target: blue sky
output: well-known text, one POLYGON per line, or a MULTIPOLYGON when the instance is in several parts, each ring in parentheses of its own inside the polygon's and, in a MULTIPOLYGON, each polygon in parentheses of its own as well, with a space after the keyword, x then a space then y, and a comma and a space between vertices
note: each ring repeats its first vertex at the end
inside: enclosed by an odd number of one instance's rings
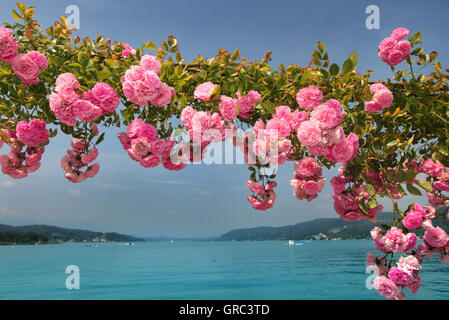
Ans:
MULTIPOLYGON (((272 51, 273 66, 295 64, 305 66, 309 61, 318 40, 325 43, 331 61, 340 64, 356 49, 359 57, 359 71, 375 70, 374 79, 382 79, 391 75, 389 68, 378 59, 376 49, 380 41, 398 26, 408 27, 413 33, 419 30, 423 31, 423 42, 427 48, 438 51, 444 68, 448 68, 449 46, 447 41, 449 2, 445 0, 437 1, 388 1, 384 0, 300 1, 186 1, 174 0, 170 1, 40 0, 36 1, 21 1, 29 5, 37 5, 36 17, 44 29, 65 13, 66 6, 77 5, 80 9, 81 26, 78 35, 95 37, 98 33, 115 41, 127 42, 136 47, 149 40, 158 44, 169 35, 176 35, 184 59, 191 60, 199 54, 209 57, 215 55, 220 47, 232 51, 239 47, 242 56, 259 59, 266 51, 272 51), (365 26, 367 5, 377 5, 380 10, 380 30, 368 30, 365 26)), ((297 200, 293 195, 289 183, 293 171, 292 164, 281 166, 277 179, 278 185, 275 208, 264 213, 252 211, 246 200, 248 171, 246 165, 192 165, 180 172, 170 172, 162 168, 146 169, 131 160, 122 149, 116 137, 117 130, 107 131, 105 142, 101 143, 99 159, 101 168, 98 176, 81 184, 73 184, 65 180, 59 162, 69 145, 71 138, 60 135, 46 148, 41 169, 27 178, 19 181, 0 175, 0 222, 16 225, 38 223, 103 231, 114 231, 145 236, 167 235, 185 237, 218 235, 235 228, 266 225, 279 226, 322 217, 336 217, 332 207, 331 190, 328 184, 317 199, 309 203, 297 200)), ((0 21, 13 21, 10 13, 17 1, 3 0, 0 21)), ((327 172, 325 176, 331 178, 334 172, 327 172)), ((5 146, 0 152, 8 152, 5 146)))

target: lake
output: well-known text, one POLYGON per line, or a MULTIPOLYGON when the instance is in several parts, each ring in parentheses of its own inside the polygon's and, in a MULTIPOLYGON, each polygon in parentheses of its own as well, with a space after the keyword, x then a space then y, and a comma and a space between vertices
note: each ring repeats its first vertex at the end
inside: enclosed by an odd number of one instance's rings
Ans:
MULTIPOLYGON (((376 252, 371 241, 355 240, 351 241, 318 241, 306 242, 304 246, 290 247, 282 245, 283 242, 225 242, 195 241, 155 242, 137 243, 133 246, 111 243, 92 244, 89 248, 79 243, 52 245, 26 246, 0 246, 0 299, 194 299, 252 299, 256 300, 273 299, 383 299, 374 291, 366 288, 365 283, 369 274, 365 273, 366 251, 376 252), (70 265, 77 265, 80 271, 80 290, 67 290, 65 268, 70 265)), ((427 260, 421 273, 423 284, 416 297, 406 293, 412 299, 449 299, 449 265, 439 263, 435 257, 432 261, 427 260)))

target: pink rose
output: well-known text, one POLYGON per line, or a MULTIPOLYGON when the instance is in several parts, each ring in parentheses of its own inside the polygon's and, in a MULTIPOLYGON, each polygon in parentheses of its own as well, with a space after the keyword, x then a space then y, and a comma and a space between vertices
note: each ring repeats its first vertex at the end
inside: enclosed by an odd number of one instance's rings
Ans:
POLYGON ((403 225, 408 229, 416 229, 422 226, 423 220, 422 214, 419 213, 415 211, 409 211, 406 216, 402 221, 403 225))
POLYGON ((314 109, 311 113, 311 120, 317 122, 321 129, 331 129, 341 124, 343 117, 339 115, 339 112, 334 108, 330 107, 326 105, 320 105, 314 109))
POLYGON ((438 248, 446 246, 448 242, 449 238, 447 234, 444 230, 439 227, 435 228, 428 228, 425 233, 423 237, 424 242, 429 246, 433 248, 438 248))
POLYGON ((315 122, 309 120, 301 123, 300 127, 298 129, 297 135, 299 140, 303 146, 314 146, 320 143, 321 139, 321 130, 318 124, 315 122))
POLYGON ((297 94, 296 99, 300 107, 309 110, 313 109, 320 104, 320 103, 323 99, 323 95, 319 88, 315 86, 310 86, 300 90, 297 94))
POLYGON ((60 74, 56 80, 55 87, 55 91, 58 92, 67 90, 71 90, 72 91, 79 88, 81 86, 80 85, 75 76, 71 73, 62 73, 64 74, 60 74))
POLYGON ((175 93, 174 89, 165 85, 166 84, 162 84, 159 90, 158 94, 154 99, 150 99, 150 101, 153 105, 158 106, 160 107, 165 106, 170 103, 171 99, 171 98, 175 93))
POLYGON ((100 116, 102 112, 101 108, 98 107, 94 105, 90 102, 86 100, 78 100, 73 106, 72 108, 73 114, 77 117, 82 121, 95 121, 100 116))
POLYGON ((148 55, 143 55, 140 61, 140 66, 146 70, 148 70, 152 71, 157 74, 159 73, 161 68, 161 64, 160 62, 155 56, 146 54, 148 55))
POLYGON ((204 83, 203 83, 198 86, 197 87, 194 92, 194 97, 203 101, 204 102, 206 102, 210 100, 212 93, 217 86, 211 82, 206 82, 204 83))
POLYGON ((395 299, 398 294, 399 294, 399 290, 395 283, 391 280, 384 276, 379 276, 374 279, 372 283, 374 288, 378 293, 386 298, 391 300, 395 299))
POLYGON ((420 169, 419 167, 420 172, 423 172, 430 176, 434 177, 438 177, 439 176, 443 173, 444 167, 437 159, 436 162, 429 158, 421 164, 420 169))
POLYGON ((388 52, 388 53, 393 50, 396 46, 397 45, 397 41, 393 38, 391 37, 387 37, 380 43, 379 48, 381 52, 388 52))
POLYGON ((409 30, 405 28, 401 27, 399 27, 392 31, 391 37, 396 40, 398 41, 403 39, 404 38, 408 36, 409 32, 409 30))
POLYGON ((307 157, 302 159, 295 163, 294 167, 296 174, 304 178, 316 178, 322 175, 322 169, 314 158, 310 157, 307 157))
POLYGON ((37 51, 31 51, 27 53, 27 56, 31 58, 39 67, 40 68, 45 70, 48 66, 48 61, 45 55, 37 51))
POLYGON ((373 101, 379 105, 383 108, 385 108, 390 107, 393 101, 393 95, 390 90, 386 89, 382 90, 380 90, 375 93, 373 97, 373 101))
POLYGON ((39 82, 38 76, 40 72, 39 67, 34 60, 25 54, 20 54, 15 56, 12 62, 12 69, 16 74, 24 83, 31 84, 39 82))
POLYGON ((406 286, 411 280, 411 278, 408 272, 405 271, 395 267, 392 267, 389 272, 388 275, 389 277, 396 285, 401 286, 406 286))
POLYGON ((131 147, 134 153, 135 154, 141 156, 146 156, 150 151, 150 145, 146 138, 139 138, 137 139, 133 139, 131 142, 131 147))
POLYGON ((392 50, 388 55, 388 64, 394 66, 400 63, 406 58, 402 52, 403 51, 396 50, 392 50))
POLYGON ((20 46, 18 42, 15 39, 12 33, 11 29, 5 28, 0 28, 0 60, 7 62, 7 63, 11 63, 17 54, 17 52, 20 46))
POLYGON ((405 40, 406 41, 402 41, 398 42, 397 50, 401 52, 405 60, 410 55, 412 47, 409 41, 405 40))
POLYGON ((37 146, 47 141, 50 135, 49 131, 46 130, 46 125, 45 121, 38 119, 34 119, 29 122, 21 121, 17 124, 16 129, 17 138, 26 145, 31 146, 37 146))
POLYGON ((407 248, 408 242, 407 237, 403 234, 402 230, 396 227, 392 227, 387 233, 383 239, 383 242, 387 251, 396 253, 402 251, 403 251, 407 248))
POLYGON ((368 101, 370 102, 365 103, 365 110, 369 112, 379 112, 383 110, 382 106, 377 103, 373 101, 368 101))
POLYGON ((412 233, 408 233, 406 236, 407 241, 407 245, 404 251, 409 251, 413 249, 416 246, 418 238, 417 238, 416 234, 412 233))
POLYGON ((156 140, 157 136, 157 129, 153 126, 150 124, 143 124, 138 130, 138 137, 141 138, 146 138, 148 142, 152 142, 156 140))
POLYGON ((150 168, 158 166, 161 162, 161 160, 160 156, 156 155, 151 155, 146 157, 141 161, 141 165, 146 168, 150 168))
POLYGON ((386 90, 387 88, 384 84, 380 83, 375 83, 370 86, 370 89, 371 93, 375 94, 377 91, 382 90, 386 90))

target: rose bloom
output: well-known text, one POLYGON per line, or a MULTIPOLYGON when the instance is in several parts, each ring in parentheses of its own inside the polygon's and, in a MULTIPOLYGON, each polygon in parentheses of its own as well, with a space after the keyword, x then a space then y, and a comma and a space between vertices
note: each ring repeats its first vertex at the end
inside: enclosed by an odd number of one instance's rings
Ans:
POLYGON ((221 101, 219 105, 219 111, 225 121, 230 122, 237 116, 237 99, 235 99, 223 95, 222 97, 221 95, 221 101))
POLYGON ((26 145, 31 146, 37 146, 48 140, 50 133, 46 129, 46 124, 44 120, 34 119, 29 122, 21 121, 17 124, 16 129, 17 138, 26 145))
POLYGON ((314 146, 320 143, 321 137, 321 130, 318 124, 315 122, 309 120, 301 123, 301 124, 297 131, 297 135, 299 140, 303 146, 314 146))
POLYGON ((386 89, 382 90, 380 90, 375 93, 373 97, 373 101, 379 105, 383 108, 385 108, 390 107, 393 101, 393 95, 390 90, 386 89))
POLYGON ((19 44, 15 39, 10 28, 0 28, 0 60, 4 61, 8 63, 11 63, 16 55, 17 55, 17 50, 18 50, 20 46, 19 44))
POLYGON ((395 267, 392 267, 389 272, 388 275, 391 280, 397 285, 400 286, 404 286, 408 284, 411 280, 411 277, 409 273, 405 271, 395 267))
POLYGON ((393 50, 389 53, 388 58, 388 64, 394 66, 402 62, 405 58, 402 52, 398 50, 393 50))
POLYGON ((413 271, 417 271, 421 270, 421 266, 417 258, 411 255, 410 255, 406 257, 401 257, 398 262, 398 268, 404 270, 405 272, 412 273, 413 271))
POLYGON ((388 251, 396 253, 405 250, 408 244, 407 236, 403 234, 402 230, 396 227, 392 227, 383 238, 383 241, 385 245, 385 247, 388 251))
POLYGON ((316 121, 319 125, 321 129, 330 129, 334 128, 340 124, 343 119, 339 116, 338 111, 334 108, 330 107, 326 105, 321 105, 317 107, 311 112, 311 119, 312 121, 316 121))
POLYGON ((194 92, 194 97, 203 101, 204 102, 206 102, 210 100, 211 96, 212 93, 217 86, 211 82, 207 82, 203 83, 198 86, 197 87, 194 92))
POLYGON ((447 234, 444 230, 439 227, 435 228, 428 228, 425 233, 423 239, 425 243, 429 246, 434 248, 438 248, 446 246, 448 242, 449 238, 447 234))
POLYGON ((383 108, 377 103, 373 101, 370 101, 365 103, 365 110, 369 112, 378 112, 382 111, 383 108))
POLYGON ((161 63, 160 62, 155 56, 147 54, 147 55, 142 56, 141 60, 140 61, 140 66, 144 68, 145 70, 149 70, 155 72, 156 74, 160 72, 161 67, 161 63))
POLYGON ((310 157, 307 157, 302 159, 295 163, 294 168, 296 173, 300 176, 306 178, 314 178, 321 176, 322 172, 322 169, 314 158, 310 157))
POLYGON ((390 300, 395 299, 399 292, 399 290, 395 283, 391 280, 384 276, 379 276, 374 279, 372 283, 375 290, 381 295, 390 300))
POLYGON ((429 158, 422 163, 419 170, 425 173, 430 176, 434 177, 438 177, 439 176, 443 173, 444 167, 437 159, 435 163, 433 160, 429 158))
POLYGON ((320 103, 323 99, 323 95, 319 88, 315 86, 310 86, 300 90, 297 94, 296 99, 300 107, 309 110, 313 109, 320 104, 320 103))
POLYGON ((409 32, 409 30, 405 28, 401 27, 399 27, 392 31, 391 37, 396 40, 398 41, 408 36, 409 32))
POLYGON ((25 54, 19 54, 13 59, 12 64, 12 69, 16 74, 24 83, 31 84, 39 82, 38 76, 40 72, 39 67, 34 60, 25 54))
POLYGON ((141 165, 146 168, 149 168, 158 166, 161 162, 161 160, 159 156, 155 155, 151 155, 146 157, 141 161, 141 165))
POLYGON ((421 213, 414 211, 409 211, 406 216, 402 221, 403 225, 408 229, 415 229, 420 228, 423 222, 423 217, 421 213))

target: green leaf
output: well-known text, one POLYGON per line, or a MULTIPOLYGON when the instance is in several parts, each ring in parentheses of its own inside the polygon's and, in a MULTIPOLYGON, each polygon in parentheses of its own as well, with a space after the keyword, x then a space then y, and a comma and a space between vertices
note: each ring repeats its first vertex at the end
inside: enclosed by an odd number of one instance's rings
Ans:
POLYGON ((399 139, 394 139, 396 140, 390 141, 389 144, 388 142, 386 146, 389 148, 396 146, 400 141, 399 139))
POLYGON ((345 61, 343 65, 343 73, 345 74, 349 72, 353 69, 353 62, 349 59, 345 61))
POLYGON ((321 42, 319 41, 317 44, 317 46, 319 50, 321 53, 322 54, 324 53, 325 49, 325 45, 321 42))
POLYGON ((4 114, 10 112, 11 110, 10 108, 4 105, 0 104, 0 114, 4 114))
POLYGON ((432 187, 430 183, 426 180, 419 180, 418 179, 417 184, 420 186, 426 191, 428 192, 432 192, 432 187))
POLYGON ((352 52, 350 56, 349 57, 349 58, 353 64, 353 67, 357 66, 358 62, 358 56, 355 50, 354 52, 352 52))
POLYGON ((367 184, 366 187, 367 191, 370 196, 374 196, 376 194, 376 190, 374 186, 371 184, 367 184))
POLYGON ((12 17, 17 20, 22 20, 21 14, 20 16, 19 13, 16 12, 18 11, 13 10, 12 13, 12 17))
POLYGON ((315 50, 314 50, 312 54, 313 57, 318 60, 322 60, 322 56, 319 51, 315 50))
POLYGON ((95 141, 95 145, 97 145, 101 143, 104 139, 105 133, 103 132, 98 138, 96 142, 95 141))
POLYGON ((145 43, 144 48, 146 48, 152 50, 156 50, 157 48, 155 44, 151 41, 147 41, 149 42, 145 43))
POLYGON ((411 184, 407 184, 407 189, 409 193, 413 195, 420 196, 422 195, 421 191, 412 185, 411 184))
POLYGON ((334 64, 331 65, 329 69, 331 75, 333 76, 337 76, 339 72, 339 67, 338 65, 334 63, 334 64))
POLYGON ((370 198, 368 202, 368 205, 369 209, 372 209, 377 207, 378 205, 378 203, 376 199, 374 198, 370 198))
POLYGON ((404 174, 404 178, 406 182, 410 182, 415 179, 418 173, 416 170, 406 170, 404 174))
POLYGON ((238 59, 240 54, 239 52, 239 48, 237 48, 231 56, 230 59, 232 60, 236 60, 238 59))

